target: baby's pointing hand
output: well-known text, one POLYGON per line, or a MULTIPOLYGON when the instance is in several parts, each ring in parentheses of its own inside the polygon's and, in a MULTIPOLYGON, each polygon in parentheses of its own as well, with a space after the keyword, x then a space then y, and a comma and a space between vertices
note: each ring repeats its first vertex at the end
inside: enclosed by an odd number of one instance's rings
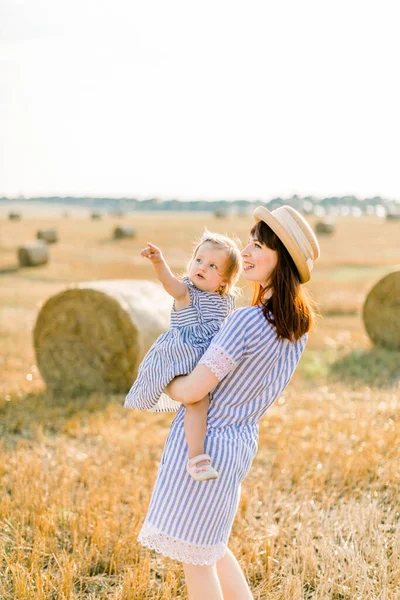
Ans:
POLYGON ((147 242, 147 247, 142 250, 141 252, 141 256, 147 258, 153 262, 160 262, 163 260, 163 256, 161 251, 158 247, 154 245, 149 242, 147 242))

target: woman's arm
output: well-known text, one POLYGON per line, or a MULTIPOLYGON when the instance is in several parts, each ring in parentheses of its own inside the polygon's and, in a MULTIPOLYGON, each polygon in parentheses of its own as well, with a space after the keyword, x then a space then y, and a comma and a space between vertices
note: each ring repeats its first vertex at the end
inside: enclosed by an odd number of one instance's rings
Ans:
POLYGON ((165 389, 165 392, 173 399, 185 405, 189 405, 198 402, 214 389, 219 382, 219 380, 213 372, 207 366, 200 364, 188 375, 176 377, 165 389))

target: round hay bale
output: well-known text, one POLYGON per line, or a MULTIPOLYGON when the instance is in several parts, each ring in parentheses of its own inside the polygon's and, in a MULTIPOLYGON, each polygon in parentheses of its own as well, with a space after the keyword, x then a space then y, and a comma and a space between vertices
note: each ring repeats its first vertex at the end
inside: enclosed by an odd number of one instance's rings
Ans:
POLYGON ((19 213, 13 212, 9 212, 8 216, 9 220, 21 220, 21 214, 19 213))
POLYGON ((386 220, 391 221, 400 221, 400 212, 397 213, 393 212, 388 212, 386 215, 386 220))
POLYGON ((49 258, 49 254, 48 247, 46 243, 42 241, 28 243, 18 249, 18 257, 19 263, 21 267, 27 267, 39 266, 47 263, 49 258))
POLYGON ((45 229, 47 230, 42 229, 42 230, 37 231, 36 238, 44 241, 49 244, 51 243, 55 243, 58 241, 58 237, 56 229, 45 229))
POLYGON ((329 219, 325 219, 320 221, 316 222, 315 227, 315 232, 318 234, 330 235, 334 233, 336 228, 336 225, 334 221, 329 219))
POLYGON ((363 318, 366 330, 370 338, 374 344, 388 348, 400 350, 400 271, 396 271, 387 275, 377 282, 368 294, 363 307, 363 318))
POLYGON ((101 213, 97 212, 92 212, 91 215, 91 219, 94 220, 101 220, 102 218, 102 217, 101 213))
POLYGON ((133 238, 134 238, 136 234, 136 231, 132 226, 123 224, 118 226, 114 229, 114 234, 113 232, 114 239, 133 238))
POLYGON ((143 280, 111 280, 84 283, 64 291, 48 299, 39 312, 34 329, 33 337, 38 367, 50 390, 75 395, 94 391, 113 392, 127 392, 135 379, 140 362, 156 338, 169 327, 172 299, 160 284, 143 280))
POLYGON ((214 217, 217 218, 221 219, 229 217, 228 216, 228 211, 224 209, 216 209, 214 212, 214 217))

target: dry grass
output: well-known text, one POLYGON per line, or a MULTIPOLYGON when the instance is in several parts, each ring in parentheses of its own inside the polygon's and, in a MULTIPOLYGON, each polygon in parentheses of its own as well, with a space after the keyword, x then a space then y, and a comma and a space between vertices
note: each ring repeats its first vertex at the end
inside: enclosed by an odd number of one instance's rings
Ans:
MULTIPOLYGON (((0 434, 3 442, 0 451, 0 598, 7 600, 91 599, 138 600, 185 598, 181 566, 143 550, 135 540, 145 513, 171 416, 123 410, 121 396, 52 397, 45 392, 32 349, 31 333, 39 305, 50 295, 62 290, 66 282, 111 278, 151 278, 151 269, 137 254, 148 238, 161 245, 175 270, 184 268, 192 239, 201 233, 203 225, 246 238, 249 219, 216 220, 211 215, 158 215, 154 213, 127 219, 138 231, 137 239, 115 242, 110 237, 117 220, 109 218, 94 222, 84 219, 53 220, 61 236, 58 246, 51 248, 51 263, 36 269, 17 269, 15 248, 43 225, 43 218, 0 223, 0 307, 0 434)), ((230 543, 249 577, 255 598, 275 600, 392 600, 400 598, 400 447, 398 365, 399 354, 371 349, 359 315, 365 293, 396 261, 396 227, 391 223, 369 219, 339 219, 336 234, 321 240, 323 257, 316 267, 311 288, 324 314, 311 335, 309 346, 289 387, 261 423, 259 452, 243 488, 241 501, 230 543)))

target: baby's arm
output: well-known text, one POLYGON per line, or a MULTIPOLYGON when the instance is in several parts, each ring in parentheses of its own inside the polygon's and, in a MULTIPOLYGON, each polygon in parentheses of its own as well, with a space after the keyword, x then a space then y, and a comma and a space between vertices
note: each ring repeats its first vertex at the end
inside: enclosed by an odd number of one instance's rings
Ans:
POLYGON ((159 280, 165 289, 171 296, 177 300, 184 300, 185 298, 189 299, 189 291, 187 285, 174 276, 164 258, 160 249, 156 246, 148 242, 147 243, 147 247, 141 251, 141 256, 148 258, 151 262, 159 280))

